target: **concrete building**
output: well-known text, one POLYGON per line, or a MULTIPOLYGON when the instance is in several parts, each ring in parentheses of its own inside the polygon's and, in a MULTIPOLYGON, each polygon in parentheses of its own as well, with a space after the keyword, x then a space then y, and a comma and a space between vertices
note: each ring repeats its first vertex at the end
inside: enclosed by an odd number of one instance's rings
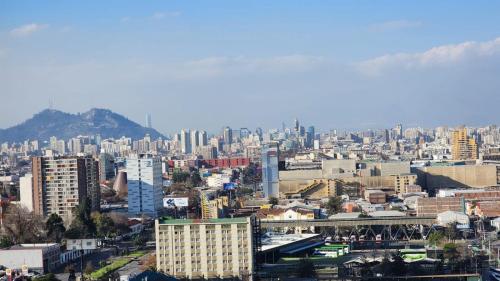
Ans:
POLYGON ((497 173, 498 167, 494 165, 455 165, 451 166, 433 166, 417 168, 414 172, 418 175, 419 186, 420 185, 428 190, 434 190, 444 188, 481 188, 498 185, 498 180, 497 173))
POLYGON ((377 204, 386 203, 386 199, 387 197, 386 193, 380 190, 365 190, 365 200, 373 204, 377 204))
POLYGON ((185 154, 189 154, 192 152, 191 149, 191 142, 190 131, 188 130, 182 129, 180 135, 181 152, 185 154))
POLYGON ((430 198, 417 198, 416 203, 416 210, 417 216, 437 216, 437 214, 447 211, 453 211, 458 212, 465 213, 465 202, 463 198, 453 197, 434 197, 430 198))
POLYGON ((466 127, 453 131, 452 138, 452 156, 454 160, 461 160, 478 159, 478 147, 476 141, 468 136, 466 127))
POLYGON ((49 243, 45 244, 23 244, 15 245, 5 249, 0 249, 0 265, 10 269, 21 270, 23 266, 27 266, 31 270, 46 273, 53 272, 60 264, 60 245, 56 243, 49 243))
POLYGON ((394 185, 396 193, 403 193, 408 192, 407 189, 408 186, 415 186, 415 185, 417 181, 417 175, 415 174, 411 174, 407 173, 409 174, 402 174, 394 175, 394 179, 395 181, 394 185))
MULTIPOLYGON (((262 221, 270 221, 277 220, 281 221, 286 220, 292 221, 303 220, 310 220, 315 219, 315 214, 314 210, 297 207, 293 207, 291 208, 259 209, 255 215, 262 221)), ((314 234, 314 227, 304 228, 300 227, 296 227, 291 229, 298 234, 308 230, 314 234)), ((282 230, 288 234, 290 229, 286 228, 282 230)))
POLYGON ((271 197, 279 198, 279 173, 278 169, 279 153, 279 148, 278 143, 270 143, 263 146, 262 151, 262 175, 263 193, 266 198, 271 197))
POLYGON ((34 157, 32 161, 33 185, 32 193, 33 201, 33 210, 35 214, 47 216, 53 213, 57 214, 62 217, 65 223, 70 223, 72 218, 72 210, 86 198, 91 200, 92 211, 98 211, 100 208, 100 191, 98 167, 98 163, 91 157, 34 157))
POLYGON ((253 226, 251 218, 236 218, 232 219, 186 220, 155 220, 157 269, 177 278, 197 279, 243 277, 253 272, 254 258, 254 241, 253 226))
POLYGON ((33 175, 31 174, 26 174, 25 176, 21 177, 20 178, 20 204, 31 212, 34 210, 33 195, 33 175))
POLYGON ((107 153, 101 153, 99 156, 99 176, 100 180, 110 180, 114 178, 115 176, 115 168, 114 157, 111 155, 107 153))
POLYGON ((137 155, 133 155, 126 160, 126 164, 128 193, 128 213, 131 215, 138 215, 145 214, 156 218, 162 207, 163 196, 162 183, 162 168, 161 159, 150 154, 141 154, 137 155))

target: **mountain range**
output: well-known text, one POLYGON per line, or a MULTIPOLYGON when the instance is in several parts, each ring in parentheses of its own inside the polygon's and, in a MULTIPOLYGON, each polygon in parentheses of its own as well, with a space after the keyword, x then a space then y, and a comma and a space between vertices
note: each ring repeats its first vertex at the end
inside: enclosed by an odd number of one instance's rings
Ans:
POLYGON ((25 140, 37 140, 44 141, 53 136, 66 140, 81 135, 95 135, 99 134, 103 139, 108 138, 119 138, 123 136, 130 137, 133 139, 138 139, 142 138, 148 133, 153 140, 159 137, 165 138, 163 135, 154 129, 144 127, 119 114, 115 113, 110 110, 106 109, 93 108, 86 112, 82 113, 74 114, 52 109, 46 109, 36 114, 31 118, 18 125, 5 129, 0 129, 0 142, 22 142, 25 140))

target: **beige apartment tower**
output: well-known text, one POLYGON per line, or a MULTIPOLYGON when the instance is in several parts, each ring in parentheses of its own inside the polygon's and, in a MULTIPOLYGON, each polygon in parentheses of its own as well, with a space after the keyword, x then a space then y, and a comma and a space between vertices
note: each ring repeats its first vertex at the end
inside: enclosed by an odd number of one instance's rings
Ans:
POLYGON ((476 141, 472 138, 467 135, 467 128, 461 128, 453 132, 452 139, 452 156, 453 160, 461 160, 478 159, 478 147, 476 141))
POLYGON ((254 253, 252 218, 245 218, 219 219, 197 220, 155 220, 156 246, 156 257, 157 269, 177 278, 197 279, 243 277, 252 273, 253 269, 253 251, 254 253))

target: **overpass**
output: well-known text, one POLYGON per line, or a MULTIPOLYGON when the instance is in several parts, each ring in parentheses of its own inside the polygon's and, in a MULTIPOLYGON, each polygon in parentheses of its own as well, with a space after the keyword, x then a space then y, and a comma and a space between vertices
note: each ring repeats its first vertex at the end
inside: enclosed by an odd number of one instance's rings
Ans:
POLYGON ((314 227, 326 236, 337 237, 350 237, 353 235, 362 236, 384 240, 403 240, 426 239, 431 232, 435 230, 434 226, 436 223, 436 217, 415 217, 406 216, 402 217, 370 217, 362 218, 328 219, 294 220, 261 220, 261 229, 271 229, 275 228, 282 229, 305 228, 314 227))
POLYGON ((322 219, 300 220, 261 220, 261 228, 287 227, 344 227, 367 226, 389 226, 412 225, 421 225, 430 226, 436 223, 436 217, 376 217, 341 219, 322 219))

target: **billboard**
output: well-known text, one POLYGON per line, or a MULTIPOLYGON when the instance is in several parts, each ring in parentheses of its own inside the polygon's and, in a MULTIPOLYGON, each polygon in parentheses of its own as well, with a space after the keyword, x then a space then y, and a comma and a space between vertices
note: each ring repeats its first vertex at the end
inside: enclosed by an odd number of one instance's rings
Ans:
POLYGON ((188 198, 186 197, 176 197, 178 198, 170 197, 167 197, 163 198, 163 206, 167 208, 180 207, 187 207, 188 205, 188 198))
POLYGON ((70 250, 90 250, 97 249, 97 239, 67 239, 66 241, 67 249, 70 250))
POLYGON ((223 185, 223 189, 226 190, 232 190, 236 189, 236 184, 234 182, 230 182, 228 183, 224 183, 223 185))

